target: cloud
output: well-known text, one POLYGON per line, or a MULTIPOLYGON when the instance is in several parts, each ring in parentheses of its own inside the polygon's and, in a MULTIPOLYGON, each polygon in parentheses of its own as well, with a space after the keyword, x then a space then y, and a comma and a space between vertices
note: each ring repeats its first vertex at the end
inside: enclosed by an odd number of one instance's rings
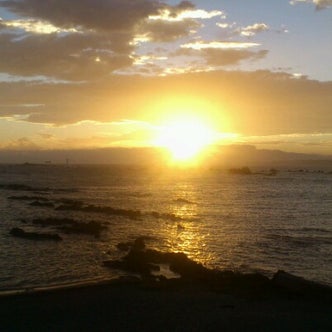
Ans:
POLYGON ((200 9, 195 9, 194 5, 187 1, 183 1, 178 6, 172 7, 168 6, 159 11, 157 15, 151 15, 144 21, 140 25, 139 33, 144 36, 150 41, 159 42, 169 42, 184 37, 188 36, 194 32, 203 25, 198 21, 224 15, 221 11, 213 10, 215 11, 208 11, 200 9))
POLYGON ((31 19, 26 19, 24 20, 20 19, 16 19, 18 20, 0 20, 0 25, 4 28, 13 28, 20 29, 26 32, 42 34, 59 33, 67 33, 78 32, 78 30, 73 28, 69 29, 62 29, 43 21, 31 19))
POLYGON ((250 25, 248 26, 240 29, 239 31, 242 36, 250 37, 253 36, 258 33, 261 32, 269 30, 269 26, 267 24, 263 23, 256 23, 252 25, 250 25))
POLYGON ((293 0, 289 2, 293 5, 294 5, 298 3, 313 3, 316 7, 317 10, 325 9, 331 6, 332 6, 332 0, 293 0))
POLYGON ((208 49, 245 49, 258 46, 261 45, 257 43, 233 42, 219 42, 215 41, 211 42, 197 41, 198 42, 188 43, 181 45, 181 48, 193 49, 197 50, 208 49))
POLYGON ((131 65, 133 61, 131 55, 139 43, 138 38, 158 42, 169 42, 188 35, 201 25, 192 17, 203 16, 209 17, 217 14, 203 11, 195 11, 195 7, 190 1, 183 1, 173 6, 158 1, 146 0, 101 0, 97 2, 93 0, 44 0, 0 1, 0 8, 2 7, 20 16, 14 20, 1 20, 0 24, 2 32, 0 36, 0 71, 11 75, 30 76, 41 75, 68 80, 82 80, 99 79, 107 76, 111 73, 131 65), (178 21, 172 22, 165 20, 152 20, 148 18, 159 16, 166 11, 169 13, 169 17, 179 17, 178 21))
POLYGON ((0 35, 0 72, 10 73, 16 75, 28 76, 41 75, 73 80, 91 79, 109 74, 114 70, 130 65, 132 61, 128 55, 133 48, 128 45, 110 43, 107 36, 96 35, 92 34, 71 34, 63 36, 59 36, 55 34, 45 35, 46 34, 29 35, 17 41, 13 35, 9 34, 4 34, 0 35))
POLYGON ((22 137, 16 140, 13 140, 9 143, 5 145, 0 145, 0 149, 4 149, 17 151, 28 150, 26 151, 33 150, 39 150, 40 148, 38 145, 28 138, 26 137, 22 137))
POLYGON ((269 51, 263 50, 258 52, 254 52, 246 50, 216 49, 208 49, 203 49, 203 55, 206 60, 207 64, 213 66, 224 66, 236 64, 243 60, 256 60, 264 58, 269 51))
POLYGON ((187 19, 176 21, 163 20, 150 20, 142 24, 141 28, 140 33, 147 37, 149 41, 158 42, 169 42, 190 35, 194 31, 201 26, 198 22, 192 19, 187 19))
POLYGON ((301 78, 296 79, 290 74, 265 71, 251 72, 238 72, 216 71, 174 75, 162 77, 112 76, 111 80, 98 81, 84 84, 35 84, 28 82, 0 83, 0 116, 24 115, 22 121, 60 126, 85 120, 106 122, 127 119, 150 121, 156 118, 160 119, 173 109, 182 105, 177 102, 169 110, 165 106, 170 99, 184 100, 183 105, 187 105, 189 101, 195 104, 198 112, 210 116, 216 124, 228 123, 226 131, 247 135, 274 135, 298 133, 331 133, 332 114, 330 107, 332 103, 332 82, 322 82, 301 78), (213 101, 213 108, 205 107, 204 101, 213 101), (198 107, 200 101, 204 104, 198 107), (21 107, 27 104, 31 107, 21 107))
POLYGON ((173 22, 179 21, 187 19, 208 19, 219 16, 224 18, 224 13, 221 11, 215 10, 211 11, 207 11, 202 9, 192 9, 192 8, 184 10, 177 12, 175 12, 167 8, 159 13, 158 15, 153 15, 149 16, 150 21, 151 20, 163 20, 173 22))
POLYGON ((159 10, 165 6, 161 3, 156 1, 142 0, 98 0, 98 2, 91 0, 59 0, 55 1, 51 0, 11 0, 1 2, 1 6, 23 17, 45 20, 58 27, 65 28, 82 27, 88 30, 108 31, 125 31, 132 30, 137 23, 150 15, 157 14, 159 10))
POLYGON ((267 55, 268 51, 266 50, 262 50, 257 52, 248 50, 242 45, 238 48, 235 47, 238 45, 222 45, 219 48, 218 45, 213 45, 216 47, 209 47, 205 44, 204 46, 200 44, 199 46, 195 44, 193 48, 187 47, 188 48, 183 48, 175 52, 174 55, 180 56, 182 55, 186 56, 199 57, 205 60, 206 65, 215 67, 222 66, 228 66, 237 64, 243 60, 258 60, 263 58, 267 55))
POLYGON ((205 61, 207 66, 225 66, 234 65, 238 63, 243 60, 257 60, 262 58, 266 56, 267 51, 263 50, 258 52, 248 50, 261 44, 254 43, 232 42, 219 42, 215 41, 211 42, 198 41, 181 45, 181 49, 175 52, 173 55, 180 56, 185 56, 202 57, 205 61))

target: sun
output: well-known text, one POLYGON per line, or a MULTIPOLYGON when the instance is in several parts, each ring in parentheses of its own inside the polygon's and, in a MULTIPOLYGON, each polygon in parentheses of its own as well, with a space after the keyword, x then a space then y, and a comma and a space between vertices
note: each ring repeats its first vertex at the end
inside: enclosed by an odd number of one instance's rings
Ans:
POLYGON ((211 129, 199 119, 191 118, 185 118, 171 121, 165 125, 159 128, 159 133, 155 141, 155 145, 166 148, 170 153, 173 161, 178 162, 186 162, 194 160, 208 145, 212 143, 214 134, 212 129, 211 129))

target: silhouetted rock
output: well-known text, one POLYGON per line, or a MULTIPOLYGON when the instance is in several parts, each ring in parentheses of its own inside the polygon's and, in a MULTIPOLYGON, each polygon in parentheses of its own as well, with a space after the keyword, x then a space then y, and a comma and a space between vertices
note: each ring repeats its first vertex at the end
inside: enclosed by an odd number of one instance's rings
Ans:
POLYGON ((77 211, 93 213, 99 213, 109 215, 115 215, 120 216, 127 217, 131 219, 138 219, 142 215, 141 211, 137 210, 124 209, 120 209, 107 206, 85 205, 81 202, 70 202, 72 203, 67 203, 59 205, 56 209, 57 210, 68 211, 77 211))
POLYGON ((250 175, 252 174, 251 170, 247 167, 244 167, 240 168, 232 168, 228 170, 230 174, 235 174, 246 175, 250 175))
POLYGON ((121 261, 106 261, 104 265, 111 267, 124 270, 130 272, 140 273, 142 275, 150 275, 151 272, 160 270, 159 264, 168 264, 171 271, 180 275, 182 278, 193 279, 201 278, 203 274, 207 273, 209 270, 202 265, 191 260, 183 253, 165 253, 151 249, 146 249, 145 246, 144 237, 139 237, 132 243, 129 242, 125 243, 119 243, 117 247, 119 248, 126 249, 130 246, 130 249, 126 256, 123 257, 121 261))
POLYGON ((130 249, 133 250, 140 251, 145 249, 145 240, 151 239, 149 238, 151 237, 144 236, 140 236, 133 241, 123 242, 118 243, 116 246, 120 251, 129 251, 130 249))
POLYGON ((91 222, 82 223, 84 222, 80 223, 77 222, 70 225, 59 226, 58 229, 68 234, 83 234, 92 235, 96 237, 100 236, 101 231, 105 229, 106 227, 94 221, 89 221, 91 222))
POLYGON ((331 287, 317 284, 281 271, 276 273, 272 280, 265 276, 259 273, 243 273, 226 270, 209 269, 201 264, 192 260, 185 253, 162 252, 157 250, 145 248, 144 239, 138 238, 133 242, 121 243, 117 246, 130 251, 120 260, 115 260, 105 261, 104 265, 108 267, 118 269, 132 273, 137 273, 141 275, 144 280, 156 281, 163 283, 163 287, 172 287, 175 285, 182 287, 184 283, 206 288, 217 291, 221 291, 225 293, 236 294, 247 297, 264 298, 271 296, 288 296, 292 294, 308 295, 317 298, 322 298, 332 301, 332 291, 331 287), (168 265, 170 270, 180 277, 173 282, 164 276, 154 276, 153 272, 158 271, 161 264, 168 265))
POLYGON ((56 226, 58 230, 68 234, 85 234, 92 235, 98 237, 102 231, 106 229, 107 227, 95 221, 84 222, 80 222, 76 220, 68 218, 46 218, 44 219, 33 219, 32 222, 33 224, 43 226, 43 227, 48 226, 56 226))
POLYGON ((7 190, 20 191, 37 191, 41 192, 50 191, 50 188, 46 187, 39 187, 37 188, 22 184, 0 184, 0 188, 3 189, 7 190))
POLYGON ((55 205, 51 202, 41 202, 38 200, 36 201, 34 201, 30 203, 31 206, 42 207, 46 207, 53 208, 54 206, 55 205))
POLYGON ((197 204, 193 202, 183 198, 178 198, 174 200, 176 203, 191 204, 197 204))
POLYGON ((136 238, 133 244, 132 249, 132 250, 139 251, 144 250, 145 248, 145 238, 143 237, 140 237, 136 238))
POLYGON ((280 288, 291 292, 298 295, 309 296, 314 296, 319 295, 323 297, 328 298, 332 301, 332 288, 326 285, 319 284, 315 282, 307 280, 301 277, 293 275, 282 270, 278 270, 276 274, 272 277, 272 283, 280 288))
POLYGON ((48 198, 40 196, 9 196, 8 199, 12 200, 16 200, 31 201, 35 201, 35 200, 39 201, 48 202, 49 200, 48 198))
POLYGON ((278 174, 278 170, 277 170, 273 168, 271 168, 268 174, 270 176, 274 176, 278 174))
POLYGON ((27 232, 20 228, 16 227, 11 229, 10 234, 13 236, 27 239, 34 240, 46 240, 61 241, 62 239, 58 234, 44 233, 31 232, 27 232))
POLYGON ((117 250, 124 251, 130 251, 128 250, 132 247, 133 243, 131 242, 121 242, 119 243, 115 246, 119 249, 117 250))

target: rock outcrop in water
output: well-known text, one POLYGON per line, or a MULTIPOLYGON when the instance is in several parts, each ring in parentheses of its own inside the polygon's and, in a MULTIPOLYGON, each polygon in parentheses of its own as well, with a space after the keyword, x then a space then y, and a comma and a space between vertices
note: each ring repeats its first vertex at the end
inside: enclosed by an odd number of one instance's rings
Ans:
POLYGON ((187 255, 183 253, 165 252, 147 248, 142 243, 142 239, 140 238, 133 242, 129 242, 118 244, 118 248, 123 250, 129 248, 127 254, 120 260, 110 260, 104 262, 104 266, 115 269, 119 269, 125 271, 138 274, 144 279, 148 278, 154 280, 165 281, 165 276, 157 275, 161 265, 168 266, 170 271, 179 276, 176 282, 196 283, 213 288, 215 290, 221 290, 226 291, 232 289, 243 290, 260 289, 261 292, 266 291, 271 288, 270 280, 266 277, 260 274, 255 273, 251 274, 243 274, 231 271, 227 271, 213 270, 205 267, 201 264, 189 259, 187 255))
POLYGON ((43 241, 48 240, 56 241, 60 241, 63 239, 57 234, 47 233, 29 232, 17 227, 10 229, 10 234, 15 237, 18 237, 31 240, 43 241))
POLYGON ((227 171, 231 174, 250 175, 252 174, 252 171, 247 167, 244 167, 240 168, 232 168, 227 171))
POLYGON ((76 220, 68 218, 46 218, 44 219, 33 219, 32 222, 34 225, 38 225, 43 227, 48 226, 56 226, 57 229, 65 233, 70 234, 83 234, 92 235, 96 237, 99 237, 102 231, 106 229, 107 227, 95 221, 84 222, 80 222, 76 220))
POLYGON ((166 284, 166 288, 170 285, 196 284, 196 287, 201 287, 228 293, 235 293, 246 296, 263 297, 275 294, 283 294, 288 297, 290 296, 303 297, 301 296, 318 297, 332 302, 332 288, 328 286, 317 284, 281 271, 277 272, 272 279, 258 273, 250 273, 246 274, 227 270, 222 270, 210 269, 190 259, 183 253, 163 252, 156 250, 146 248, 143 236, 132 242, 124 242, 117 245, 120 250, 128 252, 121 260, 110 260, 104 262, 104 266, 114 269, 119 269, 131 273, 139 274, 143 280, 155 281, 166 284), (171 271, 179 276, 179 278, 168 280, 164 275, 157 275, 161 265, 167 265, 171 271))

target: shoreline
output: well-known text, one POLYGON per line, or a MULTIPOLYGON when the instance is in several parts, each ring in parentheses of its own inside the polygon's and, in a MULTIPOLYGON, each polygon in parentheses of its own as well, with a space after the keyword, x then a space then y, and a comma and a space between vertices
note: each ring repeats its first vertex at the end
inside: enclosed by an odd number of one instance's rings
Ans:
MULTIPOLYGON (((103 278, 89 279, 81 281, 74 281, 65 283, 46 285, 41 285, 18 288, 12 288, 0 290, 0 300, 7 297, 15 297, 15 296, 39 294, 53 292, 92 287, 99 287, 111 285, 126 284, 133 284, 131 283, 141 284, 152 281, 157 282, 159 280, 148 279, 142 278, 137 275, 131 274, 124 274, 124 275, 107 278, 103 278)), ((312 285, 316 288, 321 289, 326 289, 330 291, 332 297, 332 285, 309 280, 302 277, 293 275, 283 271, 280 271, 295 279, 291 282, 291 289, 295 287, 298 281, 302 282, 306 285, 312 285)), ((167 278, 162 275, 159 275, 167 282, 172 282, 176 283, 177 281, 181 280, 181 276, 171 278, 167 278)), ((238 273, 241 275, 252 275, 252 273, 238 273)), ((278 272, 277 272, 268 280, 272 281, 274 277, 278 272)), ((226 272, 229 270, 217 270, 220 272, 226 272)), ((263 274, 258 273, 257 275, 261 275, 265 277, 263 274)), ((153 276, 158 278, 158 274, 153 276)))
POLYGON ((43 289, 42 291, 3 296, 0 297, 1 326, 3 331, 105 331, 109 330, 120 331, 205 331, 223 330, 230 331, 330 331, 332 327, 332 297, 323 298, 289 291, 283 292, 278 291, 268 294, 255 289, 238 292, 235 288, 229 291, 213 290, 210 286, 200 282, 177 279, 169 279, 160 281, 127 277, 115 279, 101 283, 78 285, 66 288, 43 289))

